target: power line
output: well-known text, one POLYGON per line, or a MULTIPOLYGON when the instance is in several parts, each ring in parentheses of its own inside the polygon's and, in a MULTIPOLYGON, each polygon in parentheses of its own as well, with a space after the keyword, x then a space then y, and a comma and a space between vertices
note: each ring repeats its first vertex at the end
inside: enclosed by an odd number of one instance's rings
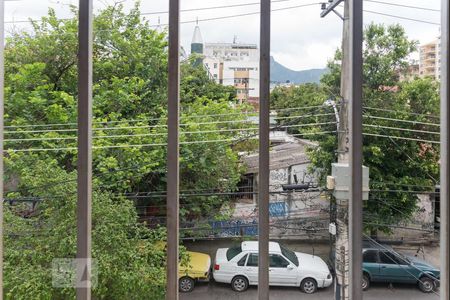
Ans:
MULTIPOLYGON (((122 145, 100 146, 93 146, 93 150, 104 149, 130 148, 137 148, 158 147, 167 146, 167 143, 155 143, 151 144, 144 144, 122 145)), ((40 148, 18 149, 5 149, 5 151, 18 152, 32 152, 61 151, 77 151, 77 147, 64 147, 60 148, 40 148)), ((180 142, 181 145, 212 143, 237 142, 241 142, 250 139, 258 139, 256 138, 247 138, 247 136, 244 140, 240 139, 228 139, 208 140, 190 141, 180 142)), ((319 132, 298 134, 294 134, 294 136, 306 136, 327 134, 331 133, 335 133, 337 131, 322 131, 324 132, 319 132)))
POLYGON ((435 188, 435 186, 429 185, 424 185, 408 184, 404 184, 392 182, 383 182, 371 181, 372 184, 392 185, 395 186, 414 187, 424 188, 433 189, 435 188))
POLYGON ((440 117, 436 115, 424 114, 417 113, 404 111, 395 110, 389 109, 385 109, 369 107, 364 107, 364 109, 371 110, 387 112, 402 114, 405 114, 417 116, 422 116, 431 118, 440 119, 440 117))
MULTIPOLYGON (((402 138, 390 136, 388 135, 380 135, 380 137, 385 137, 390 139, 391 141, 399 151, 405 155, 408 159, 410 161, 414 163, 414 161, 410 155, 404 151, 403 150, 400 146, 395 140, 396 139, 402 139, 402 138)), ((438 182, 429 172, 425 170, 425 174, 434 182, 435 185, 438 182)), ((364 110, 363 112, 363 117, 370 117, 364 110)), ((434 123, 432 123, 435 125, 438 125, 434 123)), ((421 139, 420 142, 423 142, 421 139)), ((382 129, 383 131, 385 130, 383 129, 382 129)), ((368 135, 370 134, 365 134, 368 135)))
MULTIPOLYGON (((234 113, 209 114, 195 115, 185 115, 180 117, 181 120, 194 118, 217 117, 223 117, 239 115, 250 116, 256 116, 259 114, 256 112, 238 112, 234 113)), ((92 124, 105 124, 128 123, 156 121, 167 120, 167 117, 160 117, 158 118, 153 118, 131 119, 126 120, 106 121, 96 121, 92 124)), ((74 122, 67 123, 61 123, 39 124, 11 125, 4 127, 7 128, 22 128, 37 127, 60 126, 75 126, 78 124, 74 122)), ((303 110, 317 108, 329 108, 324 105, 316 105, 314 106, 305 106, 289 108, 279 109, 275 109, 271 111, 271 114, 274 114, 278 112, 281 112, 297 110, 303 110)))
POLYGON ((385 126, 370 124, 363 124, 363 126, 375 128, 393 130, 402 131, 418 133, 424 133, 429 134, 440 135, 440 132, 429 131, 419 130, 404 128, 393 127, 385 126))
POLYGON ((414 141, 426 143, 435 144, 440 144, 440 142, 439 141, 427 140, 419 139, 415 138, 411 138, 395 136, 387 135, 375 134, 367 133, 363 133, 363 135, 369 136, 386 138, 403 140, 414 141))
POLYGON ((414 6, 395 3, 386 2, 373 0, 365 0, 363 1, 375 3, 392 6, 408 8, 422 10, 430 11, 435 12, 440 12, 440 9, 435 9, 431 8, 414 6))
POLYGON ((441 24, 439 23, 423 20, 411 18, 395 15, 378 12, 369 10, 364 10, 364 12, 374 14, 391 17, 395 18, 400 19, 417 22, 434 25, 440 26, 441 24))
MULTIPOLYGON (((185 24, 203 22, 217 20, 232 18, 239 17, 254 15, 259 15, 261 12, 249 12, 251 13, 246 13, 230 15, 210 18, 194 20, 185 21, 181 21, 180 24, 185 24)), ((274 9, 270 10, 273 12, 287 10, 317 5, 321 5, 321 2, 316 2, 312 3, 281 8, 274 9)), ((28 20, 6 21, 5 20, 5 24, 27 23, 34 22, 42 22, 42 20, 37 20, 32 19, 28 20)), ((147 15, 158 14, 166 14, 169 12, 166 11, 162 12, 156 12, 140 13, 141 16, 147 15)), ((150 25, 151 27, 168 26, 168 24, 159 24, 157 25, 150 25)), ((63 21, 73 20, 65 18, 67 19, 57 19, 63 21)), ((100 30, 99 32, 106 32, 112 30, 100 30)), ((206 7, 199 10, 211 9, 206 7)), ((192 9, 189 11, 194 11, 197 9, 192 9)))
MULTIPOLYGON (((205 10, 223 9, 239 7, 252 6, 256 5, 260 5, 260 2, 255 2, 251 3, 245 3, 230 5, 217 6, 207 7, 194 8, 188 9, 183 9, 179 11, 181 12, 203 11, 205 10)), ((160 12, 155 12, 141 13, 141 15, 153 15, 168 14, 168 11, 158 11, 160 12)), ((293 1, 291 0, 272 0, 271 2, 273 3, 286 2, 293 1)))
POLYGON ((430 123, 418 121, 407 120, 391 118, 374 116, 366 114, 364 114, 363 117, 374 119, 382 120, 399 122, 410 123, 415 125, 418 124, 423 125, 434 126, 438 127, 441 125, 437 123, 430 123))
MULTIPOLYGON (((180 22, 180 24, 186 24, 202 22, 218 20, 233 18, 260 14, 260 12, 252 12, 250 13, 246 13, 217 17, 185 21, 180 22)), ((386 16, 400 19, 423 23, 440 26, 440 23, 433 22, 417 19, 405 17, 373 11, 368 10, 364 10, 364 12, 386 16)), ((317 3, 312 3, 282 8, 274 9, 270 10, 273 12, 294 9, 304 7, 312 6, 321 4, 321 2, 315 2, 317 3)), ((3 23, 8 24, 24 23, 35 22, 42 22, 42 20, 20 20, 16 21, 6 21, 3 23)), ((168 24, 159 24, 157 25, 149 25, 152 27, 168 26, 168 24)), ((97 32, 107 32, 113 30, 98 30, 97 32)), ((152 13, 144 13, 140 15, 147 14, 154 14, 152 13)), ((72 20, 70 19, 58 19, 61 20, 72 20)), ((162 13, 161 11, 157 13, 162 13)), ((75 32, 71 34, 76 34, 75 32)))
POLYGON ((373 222, 363 221, 364 224, 379 227, 385 227, 397 229, 404 229, 408 230, 424 232, 434 233, 437 231, 430 229, 417 228, 408 226, 403 226, 392 224, 383 223, 373 222))
MULTIPOLYGON (((164 128, 168 126, 164 124, 158 124, 156 125, 135 126, 113 127, 97 127, 93 128, 93 131, 123 130, 130 129, 139 129, 164 128)), ((247 123, 251 123, 255 121, 247 119, 245 120, 236 120, 214 121, 203 122, 191 123, 182 123, 178 125, 180 126, 205 125, 220 124, 247 123)), ((35 133, 58 132, 77 132, 77 129, 45 129, 41 130, 34 130, 12 131, 5 131, 4 134, 16 134, 35 133)), ((298 119, 316 117, 335 115, 332 113, 328 113, 326 114, 309 114, 297 116, 297 115, 293 116, 279 117, 273 117, 274 120, 294 119, 298 119)))
POLYGON ((376 192, 383 193, 385 192, 390 193, 405 193, 422 194, 439 194, 439 192, 433 191, 428 191, 410 190, 392 190, 388 189, 384 190, 380 189, 371 189, 370 192, 378 193, 376 192))
MULTIPOLYGON (((205 130, 193 131, 181 132, 182 135, 191 134, 217 133, 234 132, 257 131, 259 130, 258 126, 253 128, 239 128, 227 129, 205 130)), ((39 141, 48 141, 77 140, 77 136, 72 136, 70 137, 36 137, 32 138, 10 139, 5 139, 4 142, 16 142, 39 141)), ((100 135, 92 137, 95 139, 108 139, 136 137, 167 136, 167 133, 145 133, 143 134, 107 135, 105 136, 100 135)), ((294 125, 281 126, 275 128, 283 129, 305 127, 327 125, 336 124, 336 122, 323 122, 321 123, 314 123, 294 125)), ((273 129, 276 127, 271 127, 273 129)))

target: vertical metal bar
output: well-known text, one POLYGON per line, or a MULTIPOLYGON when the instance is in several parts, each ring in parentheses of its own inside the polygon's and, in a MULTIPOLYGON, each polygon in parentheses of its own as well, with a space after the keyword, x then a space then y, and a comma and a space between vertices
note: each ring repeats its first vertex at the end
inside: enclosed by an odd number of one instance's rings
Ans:
POLYGON ((362 68, 363 60, 362 55, 363 29, 362 18, 363 20, 362 0, 350 0, 350 11, 349 15, 350 19, 350 88, 351 92, 350 103, 350 158, 349 162, 351 183, 350 184, 349 221, 349 255, 350 259, 349 272, 349 295, 351 300, 358 300, 362 299, 362 285, 361 281, 362 269, 362 229, 363 225, 362 220, 362 164, 363 160, 362 149, 363 141, 362 130, 362 85, 363 73, 362 68))
POLYGON ((180 79, 179 64, 179 50, 180 46, 179 33, 180 24, 179 21, 180 12, 179 5, 179 0, 170 0, 169 5, 169 50, 168 73, 168 140, 167 169, 168 167, 167 180, 167 281, 166 300, 177 300, 179 296, 178 289, 178 270, 179 242, 179 132, 179 83, 180 79))
POLYGON ((3 167, 4 131, 4 0, 0 0, 0 300, 4 299, 3 298, 3 223, 3 189, 4 187, 3 182, 3 178, 4 171, 3 167))
POLYGON ((77 299, 81 300, 86 300, 91 299, 91 288, 90 284, 91 274, 91 232, 92 222, 91 218, 92 196, 92 12, 93 0, 80 0, 79 5, 79 32, 78 75, 78 158, 77 164, 78 180, 77 190, 78 194, 77 209, 77 276, 86 276, 88 278, 78 277, 76 292, 77 299))
POLYGON ((449 282, 450 278, 449 271, 449 253, 450 249, 449 240, 449 236, 450 228, 449 224, 450 176, 450 162, 449 158, 450 148, 449 138, 450 120, 450 71, 449 67, 450 43, 449 35, 450 31, 449 25, 450 7, 448 0, 442 0, 442 7, 441 11, 442 15, 441 24, 441 140, 440 189, 440 261, 441 259, 440 299, 445 300, 450 298, 449 282))
POLYGON ((269 165, 270 161, 269 157, 270 131, 270 56, 271 4, 270 0, 261 0, 260 33, 260 103, 259 126, 259 199, 258 203, 259 209, 259 226, 258 230, 259 244, 258 296, 260 300, 269 300, 269 204, 269 190, 270 172, 269 165))

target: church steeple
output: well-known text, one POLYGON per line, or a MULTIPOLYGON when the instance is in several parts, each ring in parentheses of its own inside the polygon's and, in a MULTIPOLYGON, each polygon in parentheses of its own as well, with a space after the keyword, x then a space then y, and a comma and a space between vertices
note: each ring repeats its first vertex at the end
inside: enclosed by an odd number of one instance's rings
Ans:
POLYGON ((203 52, 204 48, 203 41, 199 25, 198 24, 198 20, 197 18, 197 23, 194 32, 191 44, 191 55, 195 56, 195 60, 193 62, 194 65, 199 65, 203 63, 203 52))
POLYGON ((203 41, 199 25, 198 24, 198 19, 197 22, 194 32, 191 44, 191 53, 203 54, 203 41))

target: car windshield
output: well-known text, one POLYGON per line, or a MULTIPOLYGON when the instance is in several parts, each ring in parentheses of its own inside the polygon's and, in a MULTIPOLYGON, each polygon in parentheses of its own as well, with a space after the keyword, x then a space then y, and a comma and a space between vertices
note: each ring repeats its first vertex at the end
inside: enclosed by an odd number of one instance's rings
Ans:
POLYGON ((240 245, 238 246, 229 248, 226 253, 227 260, 229 261, 242 252, 242 249, 240 245))
POLYGON ((298 267, 299 266, 299 262, 297 257, 294 252, 288 249, 281 245, 280 246, 282 254, 298 267))
POLYGON ((395 252, 395 254, 397 254, 400 258, 404 260, 408 263, 411 263, 411 260, 405 255, 401 253, 395 252))

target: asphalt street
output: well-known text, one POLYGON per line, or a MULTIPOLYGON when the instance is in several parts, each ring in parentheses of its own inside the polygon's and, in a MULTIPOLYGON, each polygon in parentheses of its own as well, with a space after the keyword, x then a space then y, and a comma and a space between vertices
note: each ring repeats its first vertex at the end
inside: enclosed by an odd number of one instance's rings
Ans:
MULTIPOLYGON (((416 285, 412 285, 396 284, 390 285, 386 283, 379 284, 371 283, 369 290, 364 292, 364 300, 439 300, 438 294, 426 294, 421 292, 416 285)), ((257 288, 253 286, 249 288, 246 292, 240 293, 232 291, 230 285, 217 283, 213 281, 209 283, 197 283, 193 292, 179 295, 181 300, 225 300, 229 299, 246 300, 250 300, 257 299, 257 288)), ((289 300, 293 299, 316 300, 334 300, 334 289, 332 285, 331 287, 324 289, 320 289, 317 293, 310 295, 302 293, 299 288, 281 287, 270 287, 270 298, 274 299, 289 300)), ((315 242, 282 241, 284 245, 293 250, 317 255, 327 260, 330 249, 329 245, 325 243, 315 242)), ((204 241, 188 242, 184 244, 191 251, 196 251, 208 253, 214 261, 215 255, 217 248, 228 247, 236 242, 225 240, 218 240, 216 241, 204 241)), ((424 252, 418 257, 430 262, 432 265, 439 266, 439 247, 425 247, 424 252)), ((418 253, 417 246, 402 246, 397 249, 403 253, 413 255, 418 253)))
MULTIPOLYGON (((193 292, 179 295, 181 300, 225 300, 229 299, 246 300, 250 300, 257 299, 257 287, 251 287, 243 293, 239 293, 232 291, 229 285, 212 282, 208 283, 198 283, 193 292)), ((435 294, 427 294, 423 293, 414 285, 402 285, 396 284, 392 286, 388 284, 376 284, 372 283, 370 289, 364 292, 364 300, 437 300, 440 298, 435 294)), ((270 287, 270 299, 293 300, 303 299, 306 300, 332 300, 334 294, 333 287, 319 290, 317 293, 310 295, 304 294, 297 288, 275 287, 270 287)))

